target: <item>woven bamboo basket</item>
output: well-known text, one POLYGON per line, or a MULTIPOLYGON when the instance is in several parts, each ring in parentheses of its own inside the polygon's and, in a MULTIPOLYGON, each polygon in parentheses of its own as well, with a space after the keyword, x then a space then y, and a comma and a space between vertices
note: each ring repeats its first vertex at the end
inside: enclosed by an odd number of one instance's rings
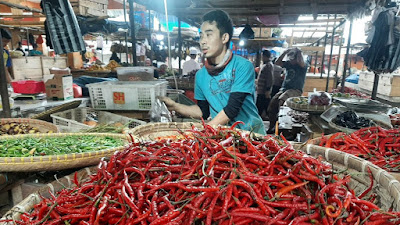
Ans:
POLYGON ((181 122, 171 122, 169 123, 150 123, 143 125, 141 125, 136 127, 131 130, 131 134, 138 137, 140 141, 141 140, 155 140, 159 138, 175 135, 175 136, 179 136, 180 135, 179 131, 184 131, 184 132, 189 130, 192 129, 192 124, 196 127, 202 129, 203 125, 199 123, 181 122))
MULTIPOLYGON (((111 148, 98 151, 79 153, 75 153, 59 155, 36 156, 32 157, 0 157, 0 172, 24 172, 47 171, 63 170, 67 169, 76 168, 99 164, 101 158, 104 157, 110 156, 116 152, 125 149, 124 145, 119 147, 111 148)), ((111 137, 124 140, 128 140, 126 136, 121 134, 101 133, 66 133, 44 134, 37 134, 18 135, 10 136, 1 136, 0 140, 9 139, 19 139, 31 137, 43 138, 44 137, 54 137, 75 136, 90 135, 94 136, 111 137)))
MULTIPOLYGON (((41 196, 47 198, 51 198, 49 191, 55 193, 61 190, 65 187, 74 187, 75 185, 73 182, 75 173, 68 175, 49 183, 45 186, 39 188, 33 193, 32 193, 21 202, 13 207, 13 208, 5 214, 1 220, 6 219, 10 219, 19 220, 20 216, 23 212, 27 212, 33 208, 33 206, 41 201, 41 196)), ((97 167, 87 167, 78 171, 77 172, 77 176, 79 181, 86 180, 92 174, 96 172, 97 167)), ((4 225, 17 224, 15 223, 1 223, 0 221, 0 225, 4 225)))
MULTIPOLYGON (((308 154, 317 157, 322 157, 323 160, 331 164, 335 171, 344 171, 352 176, 350 183, 351 188, 355 190, 356 194, 361 194, 370 184, 367 167, 371 169, 375 181, 372 191, 373 193, 377 194, 378 206, 385 210, 387 210, 392 207, 396 211, 400 211, 400 182, 396 180, 387 172, 364 160, 346 153, 313 145, 295 145, 295 148, 299 149, 300 148, 308 154)), ((73 174, 72 174, 49 184, 35 193, 30 195, 20 203, 7 212, 1 220, 10 219, 19 220, 21 213, 26 212, 32 209, 34 205, 40 202, 40 195, 45 196, 49 196, 48 190, 54 193, 61 190, 64 187, 73 187, 73 174)), ((78 172, 78 179, 83 180, 96 170, 93 168, 86 168, 78 172)), ((11 222, 9 223, 0 223, 0 225, 8 225, 15 224, 11 222)))
POLYGON ((303 98, 307 99, 307 97, 306 97, 300 96, 302 97, 292 97, 286 100, 286 103, 288 107, 294 110, 306 112, 313 114, 320 114, 322 113, 331 107, 331 105, 319 106, 321 105, 319 105, 299 104, 294 102, 294 99, 297 98, 303 98))
POLYGON ((4 119, 0 119, 0 124, 13 123, 22 123, 30 125, 30 126, 38 128, 39 132, 42 133, 47 133, 50 131, 54 133, 58 133, 59 131, 57 127, 54 124, 47 122, 39 120, 26 118, 2 118, 4 119))

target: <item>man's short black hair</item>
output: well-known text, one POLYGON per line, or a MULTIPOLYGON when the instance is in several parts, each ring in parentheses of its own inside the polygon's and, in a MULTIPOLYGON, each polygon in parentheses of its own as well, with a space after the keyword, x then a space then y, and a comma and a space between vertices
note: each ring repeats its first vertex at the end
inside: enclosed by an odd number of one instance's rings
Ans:
POLYGON ((230 42, 232 38, 233 32, 233 26, 232 21, 228 14, 225 11, 221 10, 214 10, 205 14, 202 19, 203 22, 207 22, 211 23, 215 21, 216 25, 220 32, 221 38, 223 34, 228 33, 229 37, 229 41, 226 44, 227 48, 229 48, 230 42))
POLYGON ((268 50, 263 50, 262 53, 263 56, 266 57, 271 57, 271 52, 268 50))
POLYGON ((7 29, 1 28, 0 27, 1 33, 2 38, 10 40, 12 39, 12 35, 11 34, 7 29))

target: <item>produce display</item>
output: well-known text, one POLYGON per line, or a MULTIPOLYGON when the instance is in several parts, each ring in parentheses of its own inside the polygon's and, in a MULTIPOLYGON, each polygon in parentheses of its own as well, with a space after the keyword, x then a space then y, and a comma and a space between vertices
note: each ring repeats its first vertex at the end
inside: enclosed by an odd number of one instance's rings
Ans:
POLYGON ((349 135, 342 133, 338 133, 334 134, 328 138, 323 136, 319 145, 324 147, 333 148, 363 158, 384 169, 390 172, 400 172, 400 129, 393 129, 387 130, 380 127, 371 127, 367 128, 361 129, 349 135))
POLYGON ((308 105, 309 103, 308 104, 308 99, 305 97, 294 97, 292 101, 297 104, 304 105, 308 105))
POLYGON ((33 137, 18 139, 4 139, 0 140, 0 157, 26 157, 35 156, 56 155, 87 152, 101 150, 121 146, 124 144, 123 140, 110 137, 106 137, 89 135, 83 135, 81 136, 71 136, 49 137, 33 137))
MULTIPOLYGON (((29 124, 23 123, 13 122, 9 122, 11 123, 5 123, 0 125, 0 135, 7 135, 26 134, 39 133, 39 129, 36 127, 30 126, 29 124)), ((47 132, 50 133, 52 133, 52 131, 47 132)))
POLYGON ((124 151, 118 152, 108 161, 101 161, 96 174, 91 176, 87 181, 79 182, 76 175, 74 181, 77 187, 65 189, 48 199, 43 198, 41 202, 33 207, 31 212, 22 214, 17 224, 149 224, 207 224, 326 224, 396 224, 400 222, 399 213, 391 212, 384 212, 374 203, 375 195, 366 195, 371 191, 373 180, 371 175, 371 186, 357 196, 348 186, 351 177, 333 173, 331 166, 292 148, 286 140, 280 141, 271 137, 251 138, 247 134, 228 128, 215 129, 206 125, 205 131, 192 130, 192 138, 178 140, 164 139, 157 142, 133 143, 124 151))
POLYGON ((371 120, 364 117, 359 117, 355 112, 351 111, 346 111, 336 116, 332 121, 337 125, 351 129, 360 129, 360 128, 373 126, 375 123, 371 120))
POLYGON ((325 92, 315 92, 309 96, 309 104, 312 105, 326 106, 331 104, 331 98, 329 94, 325 92))
POLYGON ((307 123, 309 115, 308 113, 304 112, 300 112, 293 110, 291 110, 286 114, 291 117, 293 122, 298 123, 307 123))
POLYGON ((341 88, 335 89, 333 89, 332 93, 332 97, 340 97, 344 98, 348 97, 349 98, 353 97, 364 98, 369 99, 371 97, 363 93, 352 88, 346 87, 344 89, 344 93, 341 93, 341 88))
POLYGON ((115 71, 115 70, 117 67, 121 67, 120 63, 119 65, 115 60, 110 60, 108 64, 105 68, 108 70, 110 70, 115 71))
POLYGON ((106 71, 106 69, 100 65, 95 64, 93 65, 92 65, 88 68, 86 69, 89 71, 106 71))
POLYGON ((98 123, 94 121, 92 122, 96 123, 94 127, 83 131, 83 132, 88 133, 124 133, 124 132, 126 129, 124 124, 118 122, 110 124, 96 124, 98 123))
POLYGON ((392 125, 395 126, 399 126, 400 124, 400 114, 396 114, 392 115, 389 115, 391 122, 392 125))

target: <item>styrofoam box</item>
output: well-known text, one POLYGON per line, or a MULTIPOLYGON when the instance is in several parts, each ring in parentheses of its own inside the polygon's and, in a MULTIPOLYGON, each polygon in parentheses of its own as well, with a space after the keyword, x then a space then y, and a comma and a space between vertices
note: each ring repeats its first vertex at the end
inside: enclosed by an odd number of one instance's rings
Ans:
POLYGON ((104 111, 99 111, 91 108, 85 107, 80 108, 76 108, 52 114, 51 115, 54 124, 59 127, 62 131, 73 132, 77 132, 83 129, 89 129, 93 127, 83 123, 88 115, 92 117, 96 117, 99 124, 108 124, 119 123, 123 124, 126 128, 130 129, 140 125, 146 124, 146 122, 140 120, 127 117, 104 111))
POLYGON ((93 109, 106 110, 130 110, 149 111, 157 96, 166 96, 166 93, 168 82, 164 80, 160 81, 108 81, 99 83, 95 83, 86 85, 89 90, 90 98, 93 109))

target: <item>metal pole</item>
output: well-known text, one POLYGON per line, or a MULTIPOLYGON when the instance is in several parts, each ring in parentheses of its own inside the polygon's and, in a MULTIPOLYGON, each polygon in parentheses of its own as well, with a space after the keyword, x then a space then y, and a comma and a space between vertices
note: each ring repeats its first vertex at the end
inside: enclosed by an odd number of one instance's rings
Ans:
POLYGON ((376 72, 374 72, 374 80, 372 92, 371 99, 375 100, 376 99, 378 86, 379 80, 379 74, 376 72))
POLYGON ((134 10, 134 0, 128 0, 129 4, 129 14, 131 33, 132 53, 133 65, 133 66, 137 66, 137 62, 136 47, 135 27, 134 10))
POLYGON ((3 45, 1 33, 0 31, 0 65, 2 65, 1 67, 0 68, 0 91, 2 102, 2 108, 3 114, 6 118, 10 118, 11 116, 11 111, 9 102, 9 98, 7 84, 6 74, 7 66, 2 66, 6 64, 5 63, 3 55, 3 45))
MULTIPOLYGON (((129 63, 128 58, 129 51, 128 46, 128 39, 127 41, 128 37, 127 37, 128 35, 126 31, 125 33, 125 44, 126 50, 125 48, 126 58, 126 62, 129 63)), ((126 10, 126 0, 123 0, 124 14, 124 20, 126 25, 127 25, 126 10)))
POLYGON ((152 66, 153 56, 153 50, 154 52, 151 38, 152 31, 152 27, 151 14, 150 10, 148 10, 149 22, 149 44, 151 49, 150 54, 150 61, 152 66))
POLYGON ((169 29, 168 10, 167 5, 167 0, 164 0, 164 5, 166 20, 167 32, 168 48, 168 59, 169 57, 168 63, 168 67, 171 68, 172 68, 171 50, 170 40, 169 29))
POLYGON ((348 60, 350 47, 351 41, 351 37, 353 22, 353 20, 350 20, 350 25, 349 30, 348 41, 347 46, 345 59, 345 63, 342 76, 341 86, 341 90, 342 94, 344 92, 345 82, 348 60))
MULTIPOLYGON (((122 50, 119 54, 119 57, 122 61, 122 50)), ((119 43, 121 46, 122 44, 122 42, 120 38, 119 43)))
MULTIPOLYGON (((317 64, 318 58, 318 51, 316 51, 315 61, 314 66, 314 76, 316 73, 317 64)), ((317 46, 319 46, 319 40, 317 43, 317 46)))
MULTIPOLYGON (((324 49, 322 57, 321 66, 321 73, 320 77, 321 79, 324 71, 324 67, 325 53, 325 51, 327 42, 328 32, 328 28, 329 22, 328 23, 327 21, 326 32, 326 33, 324 37, 324 49)), ((329 21, 329 16, 330 16, 328 13, 328 21, 329 21)))
POLYGON ((182 44, 181 27, 181 19, 182 18, 178 17, 178 45, 179 61, 179 74, 182 74, 182 67, 181 63, 182 57, 182 44))
POLYGON ((343 36, 343 32, 341 32, 341 34, 339 44, 339 51, 338 55, 337 64, 335 72, 335 80, 334 87, 337 88, 338 82, 337 84, 338 79, 338 75, 340 60, 341 56, 342 44, 343 36))
POLYGON ((29 31, 27 28, 26 32, 27 36, 27 41, 28 53, 29 55, 29 31))
MULTIPOLYGON (((328 92, 330 79, 330 71, 332 58, 334 43, 335 29, 333 29, 332 33, 331 42, 331 46, 329 59, 328 70, 327 77, 326 90, 324 91, 328 92)), ((334 26, 336 26, 336 19, 337 15, 336 13, 334 17, 335 21, 334 26)))

